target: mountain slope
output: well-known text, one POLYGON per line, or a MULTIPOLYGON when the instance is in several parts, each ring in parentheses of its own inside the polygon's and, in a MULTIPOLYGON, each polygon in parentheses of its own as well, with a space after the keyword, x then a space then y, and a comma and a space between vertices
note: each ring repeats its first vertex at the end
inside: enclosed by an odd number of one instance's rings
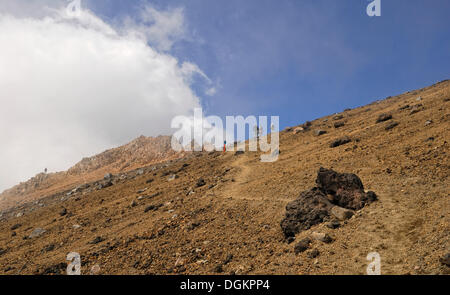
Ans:
POLYGON ((102 274, 161 274, 172 273, 195 274, 365 274, 368 262, 366 258, 369 252, 378 252, 381 257, 381 273, 386 274, 449 274, 449 268, 439 260, 450 250, 449 140, 450 136, 450 81, 444 82, 313 121, 308 128, 290 128, 280 133, 280 158, 274 163, 259 162, 260 152, 230 153, 193 153, 179 159, 146 167, 139 172, 131 171, 124 177, 114 177, 110 186, 103 187, 103 179, 67 197, 63 194, 44 198, 37 204, 31 203, 3 213, 0 225, 0 274, 47 274, 64 273, 67 253, 75 251, 81 254, 83 274, 89 274, 93 266, 98 265, 102 274), (280 226, 286 204, 298 197, 301 192, 314 186, 319 167, 331 168, 335 171, 358 174, 367 190, 375 191, 379 200, 358 211, 352 218, 340 223, 340 227, 332 229, 324 222, 298 233, 293 243, 287 243, 280 226), (311 236, 314 231, 328 234, 332 239, 331 244, 313 240, 306 251, 295 254, 295 245, 304 238, 311 236), (333 148, 331 143, 346 136, 351 141, 333 148), (40 227, 46 231, 35 237, 29 234, 40 227), (327 132, 317 137, 318 129, 327 132))
POLYGON ((102 177, 107 173, 120 173, 130 171, 146 165, 183 157, 185 153, 177 153, 172 150, 171 145, 171 137, 167 136, 160 136, 155 138, 142 136, 127 144, 119 147, 108 150, 102 153, 89 158, 85 158, 67 171, 55 173, 41 173, 37 175, 29 180, 3 192, 0 196, 0 209, 4 209, 31 201, 37 200, 42 197, 94 181, 102 177))

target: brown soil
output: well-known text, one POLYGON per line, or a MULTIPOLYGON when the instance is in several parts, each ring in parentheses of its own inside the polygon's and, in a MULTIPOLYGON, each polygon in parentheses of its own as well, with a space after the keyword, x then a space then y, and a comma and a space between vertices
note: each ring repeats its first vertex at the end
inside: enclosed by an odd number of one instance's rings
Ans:
POLYGON ((381 257, 381 273, 386 274, 449 274, 449 268, 439 261, 450 249, 449 141, 450 137, 450 81, 445 81, 430 87, 393 97, 341 113, 346 125, 334 129, 334 115, 316 120, 304 131, 283 131, 280 135, 280 158, 274 163, 259 162, 260 153, 248 152, 238 156, 233 153, 195 153, 178 160, 147 167, 142 175, 133 171, 125 177, 116 177, 113 185, 104 189, 78 192, 68 197, 63 194, 51 196, 4 212, 0 224, 0 274, 49 274, 65 272, 66 256, 69 252, 81 253, 83 274, 88 274, 94 265, 100 265, 100 274, 215 274, 219 273, 254 274, 365 274, 368 263, 366 257, 369 252, 378 252, 381 257), (299 233, 293 243, 287 243, 280 226, 288 203, 313 186, 320 167, 358 175, 367 191, 374 191, 379 199, 366 206, 335 230, 322 223, 299 233), (313 239, 309 250, 295 255, 294 245, 314 231, 328 234, 334 240, 328 244, 313 239), (333 148, 329 145, 335 140, 347 136, 352 141, 333 148), (36 238, 27 238, 36 227, 47 231, 36 238), (391 114, 393 119, 376 123, 381 114, 391 114), (317 137, 315 131, 320 129, 328 132, 317 137), (205 185, 197 187, 199 178, 204 178, 205 185), (385 129, 394 120, 398 126, 385 129), (169 176, 174 174, 179 177, 169 181, 169 176), (148 188, 144 193, 136 193, 143 188, 148 188), (63 207, 68 213, 61 217, 63 207), (25 215, 16 218, 18 212, 25 215))

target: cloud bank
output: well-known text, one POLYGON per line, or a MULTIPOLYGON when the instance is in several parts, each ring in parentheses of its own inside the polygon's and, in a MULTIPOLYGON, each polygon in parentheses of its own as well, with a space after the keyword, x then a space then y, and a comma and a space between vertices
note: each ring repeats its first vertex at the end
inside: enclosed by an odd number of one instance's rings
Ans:
POLYGON ((125 25, 119 29, 112 27, 88 10, 83 10, 79 18, 71 18, 66 15, 64 7, 55 5, 41 9, 43 3, 62 4, 57 1, 40 1, 39 10, 35 0, 20 6, 14 1, 5 1, 0 11, 0 191, 16 184, 47 168, 51 171, 65 170, 82 158, 125 143, 141 134, 148 135, 171 134, 170 121, 176 115, 191 115, 193 109, 201 106, 199 98, 192 89, 193 75, 200 75, 208 82, 207 76, 194 64, 179 61, 167 52, 176 40, 183 35, 183 10, 175 10, 161 13, 151 8, 144 11, 147 23, 138 27, 134 24, 125 25))

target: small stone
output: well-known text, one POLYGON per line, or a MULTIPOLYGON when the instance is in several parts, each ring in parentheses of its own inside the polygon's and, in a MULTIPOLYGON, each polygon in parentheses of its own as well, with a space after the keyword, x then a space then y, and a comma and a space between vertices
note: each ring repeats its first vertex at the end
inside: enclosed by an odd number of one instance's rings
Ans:
POLYGON ((334 127, 337 129, 341 127, 345 126, 345 123, 341 121, 340 122, 336 122, 334 123, 334 127))
POLYGON ((324 130, 316 130, 315 132, 316 136, 319 136, 328 133, 324 130))
POLYGON ((172 181, 176 179, 177 177, 178 179, 178 176, 174 174, 172 176, 171 174, 168 178, 168 181, 172 181))
POLYGON ((308 249, 311 242, 312 241, 308 238, 304 238, 295 245, 294 250, 295 254, 298 254, 307 250, 308 249))
POLYGON ((21 224, 16 224, 14 225, 9 229, 14 230, 15 230, 21 227, 21 224))
POLYGON ((46 232, 46 230, 41 228, 38 228, 34 229, 32 233, 29 236, 29 238, 35 238, 40 236, 46 232))
POLYGON ((202 178, 200 178, 197 182, 196 186, 199 187, 206 185, 206 183, 204 179, 202 178))
POLYGON ((340 222, 337 220, 333 220, 331 221, 326 224, 328 228, 335 229, 339 227, 340 227, 340 222))
POLYGON ((154 205, 151 205, 147 206, 144 210, 145 214, 146 213, 149 211, 156 211, 157 209, 158 208, 154 205))
POLYGON ((412 115, 421 111, 422 109, 423 111, 423 107, 422 104, 418 104, 411 107, 410 115, 412 115))
POLYGON ((227 255, 226 260, 225 258, 224 265, 225 265, 231 262, 234 256, 232 254, 228 254, 230 255, 227 255))
POLYGON ((315 249, 314 249, 308 253, 308 257, 312 259, 318 257, 320 254, 319 250, 315 249))
POLYGON ((185 260, 184 259, 180 257, 180 258, 177 259, 175 263, 175 267, 182 266, 185 264, 185 260))
POLYGON ((90 271, 90 275, 98 275, 100 273, 101 269, 99 265, 97 264, 93 266, 92 267, 90 271))
POLYGON ((433 123, 433 121, 432 120, 428 120, 425 122, 425 126, 427 126, 433 123))
POLYGON ((385 128, 386 131, 390 130, 394 128, 400 124, 397 122, 390 122, 385 128))
POLYGON ((145 192, 148 188, 143 188, 145 189, 141 189, 137 191, 137 194, 141 194, 145 192))
POLYGON ((331 243, 333 240, 328 234, 324 233, 317 232, 313 232, 311 235, 312 238, 319 241, 326 243, 331 243))
POLYGON ((132 207, 136 207, 138 205, 136 201, 134 200, 133 200, 130 205, 132 207))
POLYGON ((351 142, 351 139, 349 137, 345 136, 346 137, 339 138, 330 143, 330 147, 333 148, 337 147, 341 145, 347 144, 347 143, 351 142))
POLYGON ((59 212, 60 216, 64 216, 67 215, 68 212, 66 208, 64 208, 59 212))
POLYGON ((331 208, 331 214, 340 220, 346 220, 350 218, 354 215, 354 211, 337 206, 335 206, 331 208))
POLYGON ((302 127, 296 127, 293 132, 295 134, 297 134, 304 131, 304 128, 302 127))
POLYGON ((392 115, 383 113, 384 114, 380 114, 376 121, 376 123, 379 123, 390 120, 392 119, 392 115))
POLYGON ((95 239, 88 243, 93 244, 97 244, 105 240, 101 237, 99 236, 98 235, 95 239))
POLYGON ((196 228, 201 224, 197 222, 192 222, 188 224, 186 228, 189 230, 192 230, 196 228))
POLYGON ((448 267, 450 267, 450 253, 445 254, 443 257, 441 257, 439 261, 444 265, 448 267))
POLYGON ((51 245, 47 245, 44 249, 45 252, 49 252, 54 250, 55 246, 54 244, 49 244, 51 245))
POLYGON ((111 173, 108 173, 104 175, 104 180, 111 180, 113 176, 111 173))
POLYGON ((222 273, 223 271, 223 265, 220 264, 218 265, 214 268, 214 272, 217 273, 222 273))

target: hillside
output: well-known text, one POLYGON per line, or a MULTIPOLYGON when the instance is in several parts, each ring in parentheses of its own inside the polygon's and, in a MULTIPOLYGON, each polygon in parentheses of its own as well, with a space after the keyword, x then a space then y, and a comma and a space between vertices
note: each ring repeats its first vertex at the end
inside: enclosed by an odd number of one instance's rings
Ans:
POLYGON ((450 134, 450 80, 429 87, 381 100, 365 106, 335 114, 280 132, 280 159, 272 164, 259 162, 260 152, 246 152, 242 154, 215 152, 203 152, 178 155, 155 157, 165 162, 149 163, 133 151, 132 144, 117 157, 114 151, 81 162, 67 172, 63 177, 89 175, 91 182, 67 194, 71 180, 64 183, 49 182, 45 189, 27 195, 36 200, 3 212, 0 218, 0 274, 58 274, 66 272, 66 255, 70 252, 80 252, 82 263, 82 274, 227 274, 365 274, 368 263, 366 257, 369 252, 378 252, 381 257, 381 273, 386 274, 450 274, 444 255, 450 252, 450 162, 448 157, 450 134), (351 218, 337 222, 328 216, 295 234, 295 238, 286 236, 280 225, 286 213, 286 205, 298 198, 301 193, 314 187, 321 167, 344 173, 356 173, 364 186, 364 192, 373 191, 378 199, 357 210, 351 218), (330 239, 312 239, 301 252, 298 245, 307 238, 317 236, 314 231, 330 239), (115 175, 102 178, 106 171, 115 175), (107 163, 101 170, 98 162, 107 163))
POLYGON ((0 210, 15 206, 39 199, 44 196, 71 189, 77 186, 83 185, 96 180, 102 177, 107 173, 121 173, 130 171, 143 166, 183 157, 184 153, 176 153, 171 148, 171 137, 167 136, 160 136, 155 138, 142 136, 127 144, 116 148, 110 149, 100 154, 82 160, 67 171, 55 173, 41 173, 37 175, 29 180, 3 192, 0 196, 0 210))

